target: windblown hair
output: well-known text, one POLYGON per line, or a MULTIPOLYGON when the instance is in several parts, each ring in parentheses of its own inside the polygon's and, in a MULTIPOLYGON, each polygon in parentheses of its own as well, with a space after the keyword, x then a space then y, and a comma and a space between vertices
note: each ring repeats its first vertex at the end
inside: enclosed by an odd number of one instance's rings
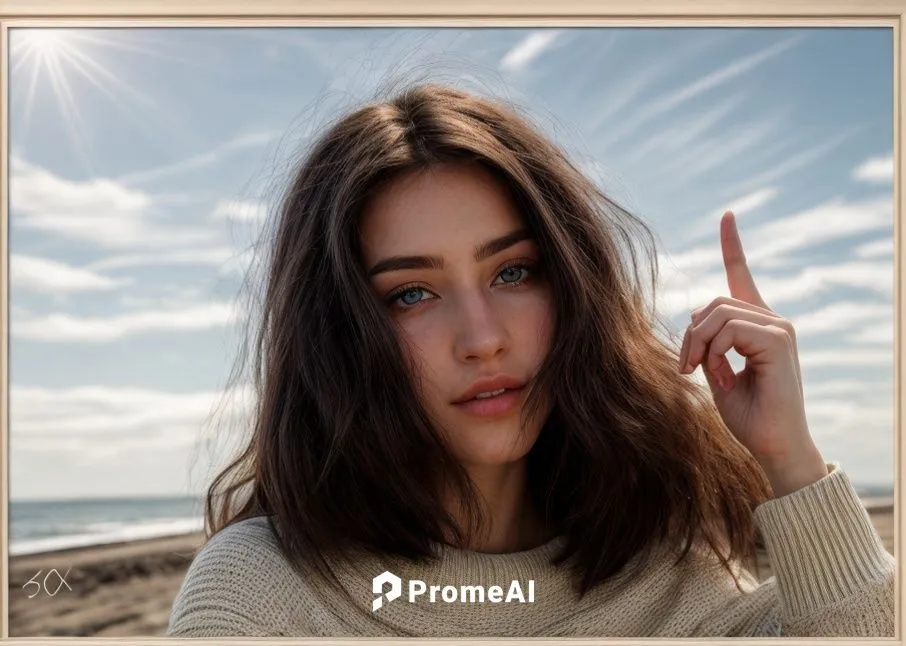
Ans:
POLYGON ((552 409, 528 457, 531 497, 549 531, 566 538, 560 563, 570 559, 580 594, 620 573, 638 556, 640 566, 658 545, 677 544, 678 563, 694 544, 711 549, 739 586, 732 563, 755 564, 756 531, 753 509, 770 496, 770 487, 759 465, 726 428, 706 388, 678 372, 678 349, 659 339, 654 330, 667 328, 647 302, 640 268, 650 269, 652 295, 658 274, 653 235, 643 222, 607 198, 563 153, 513 108, 447 86, 415 85, 382 102, 365 105, 335 123, 312 145, 282 200, 269 250, 265 291, 254 344, 256 404, 253 434, 245 450, 216 478, 207 493, 205 512, 208 537, 240 519, 269 516, 289 561, 326 567, 323 555, 351 547, 411 558, 430 557, 437 543, 462 543, 483 521, 477 496, 463 469, 452 459, 424 410, 392 319, 372 290, 360 259, 358 220, 369 199, 395 177, 443 163, 478 163, 505 185, 538 245, 556 313, 552 347, 530 387, 528 418, 541 393, 550 393, 552 409), (437 474, 457 488, 474 523, 458 527, 441 503, 437 474))

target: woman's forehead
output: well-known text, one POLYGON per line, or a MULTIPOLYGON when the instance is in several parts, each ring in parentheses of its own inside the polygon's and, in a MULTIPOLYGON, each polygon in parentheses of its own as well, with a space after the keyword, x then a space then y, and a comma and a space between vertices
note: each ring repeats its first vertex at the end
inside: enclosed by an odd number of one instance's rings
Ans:
POLYGON ((463 164, 433 168, 424 172, 407 174, 394 181, 373 197, 364 210, 360 227, 363 251, 382 255, 392 250, 393 254, 426 253, 426 247, 445 247, 474 246, 494 237, 505 235, 523 226, 522 219, 505 186, 480 166, 463 164))

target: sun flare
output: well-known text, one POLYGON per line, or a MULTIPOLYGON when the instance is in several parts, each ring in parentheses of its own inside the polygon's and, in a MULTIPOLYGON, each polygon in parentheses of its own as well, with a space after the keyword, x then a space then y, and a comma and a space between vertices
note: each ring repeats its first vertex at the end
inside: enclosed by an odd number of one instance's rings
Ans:
MULTIPOLYGON (((18 45, 23 49, 25 54, 31 53, 40 58, 54 55, 65 47, 66 33, 64 29, 29 29, 23 31, 18 41, 18 45)), ((18 48, 14 44, 14 51, 18 48)))
POLYGON ((99 36, 95 31, 72 28, 10 28, 10 52, 11 74, 10 97, 23 107, 21 121, 16 121, 16 126, 27 132, 38 92, 47 91, 41 85, 51 92, 55 99, 70 139, 80 157, 89 169, 92 165, 88 153, 88 148, 80 104, 84 107, 83 101, 77 100, 75 78, 82 78, 121 109, 123 113, 143 128, 147 128, 146 118, 137 114, 136 104, 153 111, 156 107, 150 99, 128 84, 110 69, 102 52, 98 56, 97 46, 125 50, 136 49, 129 43, 107 35, 99 36))

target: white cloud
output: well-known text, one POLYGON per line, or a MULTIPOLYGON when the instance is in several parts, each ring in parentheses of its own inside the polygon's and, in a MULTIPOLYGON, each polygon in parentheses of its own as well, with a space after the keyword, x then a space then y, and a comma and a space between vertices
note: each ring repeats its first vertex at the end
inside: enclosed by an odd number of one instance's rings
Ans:
POLYGON ((832 265, 819 265, 808 267, 789 277, 778 276, 762 277, 756 279, 760 288, 771 295, 771 300, 778 303, 797 302, 807 297, 817 295, 838 286, 851 287, 873 292, 885 296, 891 296, 893 288, 893 273, 890 266, 886 263, 856 262, 845 262, 832 265))
POLYGON ((853 172, 853 178, 857 180, 869 182, 889 182, 893 180, 894 172, 894 163, 893 154, 887 156, 869 159, 857 167, 853 172))
POLYGON ((789 318, 794 325, 798 336, 846 330, 857 326, 861 327, 870 323, 876 324, 880 321, 887 321, 892 335, 893 310, 891 303, 834 302, 818 310, 806 313, 789 318))
POLYGON ((868 258, 893 256, 894 252, 894 242, 892 237, 874 241, 859 246, 854 250, 857 257, 868 258))
MULTIPOLYGON (((891 297, 893 288, 893 271, 888 263, 856 262, 845 262, 839 264, 809 266, 794 274, 783 276, 760 275, 753 269, 755 280, 761 294, 770 306, 781 313, 784 307, 827 292, 835 287, 844 286, 867 290, 886 297, 891 297)), ((723 268, 720 250, 702 248, 693 253, 685 254, 679 260, 689 273, 675 272, 665 275, 658 298, 658 310, 666 316, 673 317, 705 304, 721 295, 729 295, 725 272, 723 268)))
POLYGON ((809 400, 813 400, 822 398, 835 397, 839 395, 850 396, 860 394, 871 393, 876 386, 863 380, 839 379, 827 381, 822 381, 815 383, 808 383, 804 384, 804 388, 806 396, 809 400))
MULTIPOLYGON (((894 406, 891 381, 859 380, 848 379, 811 383, 806 373, 804 377, 805 407, 810 431, 825 461, 838 461, 857 486, 867 484, 892 485, 894 473, 893 452, 896 429, 894 422, 894 406)), ((871 365, 871 359, 882 359, 876 364, 884 366, 883 357, 863 357, 858 361, 843 354, 833 363, 827 356, 806 354, 805 363, 824 373, 830 372, 827 367, 833 365, 843 369, 871 365)))
POLYGON ((800 350, 799 357, 802 368, 831 367, 846 368, 844 367, 892 367, 894 360, 892 349, 867 349, 856 347, 841 347, 825 350, 800 350))
POLYGON ((213 220, 233 220, 245 222, 257 222, 263 220, 267 214, 267 204, 259 201, 250 201, 230 200, 228 201, 221 201, 217 203, 210 216, 213 220))
POLYGON ((852 396, 855 393, 850 393, 850 398, 840 396, 829 398, 808 397, 806 403, 807 413, 810 421, 821 420, 825 429, 827 423, 833 422, 842 429, 851 428, 853 423, 868 424, 875 426, 888 426, 889 430, 886 439, 892 439, 893 421, 893 401, 889 402, 888 406, 879 405, 869 408, 852 396))
POLYGON ((84 453, 97 459, 97 451, 103 451, 106 458, 134 448, 170 449, 190 446, 221 424, 228 425, 240 422, 252 412, 253 391, 244 385, 229 391, 213 391, 175 393, 128 387, 84 386, 64 389, 12 386, 10 393, 10 429, 11 445, 18 451, 68 450, 74 453, 84 453))
POLYGON ((868 325, 861 328, 854 333, 846 337, 847 341, 854 344, 877 345, 887 345, 892 351, 894 342, 894 324, 892 316, 889 321, 877 323, 873 325, 868 325))
POLYGON ((127 187, 111 179, 99 178, 81 181, 65 179, 46 170, 17 159, 13 164, 9 183, 12 224, 22 228, 38 230, 97 246, 109 248, 146 248, 181 246, 209 241, 213 233, 209 230, 168 226, 152 221, 152 198, 147 193, 127 187))
POLYGON ((890 196, 856 202, 847 202, 840 198, 834 199, 793 215, 768 222, 742 235, 747 257, 753 265, 772 258, 782 257, 794 251, 865 232, 892 229, 893 225, 893 201, 890 196))
POLYGON ((140 291, 122 293, 117 302, 127 310, 161 310, 172 311, 192 307, 201 302, 209 302, 212 298, 211 291, 203 286, 189 284, 157 283, 146 287, 140 291))
POLYGON ((172 310, 152 310, 133 312, 105 317, 82 317, 65 314, 53 314, 41 317, 24 317, 12 320, 11 331, 14 338, 50 342, 108 342, 136 334, 152 332, 165 332, 196 330, 225 326, 236 320, 238 311, 234 303, 211 303, 172 310))
POLYGON ((523 69, 554 44, 556 39, 562 34, 562 30, 547 29, 534 32, 528 35, 510 50, 506 54, 501 60, 500 67, 505 70, 518 71, 523 69))
POLYGON ((10 277, 13 288, 17 290, 50 294, 56 294, 111 290, 129 283, 129 280, 111 278, 87 269, 73 266, 53 260, 13 253, 10 257, 10 277))

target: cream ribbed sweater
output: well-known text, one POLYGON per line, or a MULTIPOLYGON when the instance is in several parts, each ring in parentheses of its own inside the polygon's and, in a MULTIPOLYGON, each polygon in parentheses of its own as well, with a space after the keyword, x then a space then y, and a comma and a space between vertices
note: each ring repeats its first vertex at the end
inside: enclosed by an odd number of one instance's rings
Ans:
POLYGON ((455 637, 633 637, 784 636, 894 637, 894 559, 885 549, 846 474, 833 462, 828 477, 787 496, 765 502, 755 510, 775 575, 762 583, 743 570, 744 594, 740 592, 715 558, 693 551, 678 565, 661 553, 641 575, 622 583, 614 579, 593 589, 580 601, 572 590, 567 570, 548 562, 560 544, 559 539, 527 551, 505 554, 482 553, 443 547, 440 561, 413 565, 401 559, 370 556, 334 567, 345 593, 296 573, 287 563, 264 517, 250 519, 226 528, 207 543, 194 559, 172 608, 168 635, 190 637, 219 636, 363 637, 412 636, 455 637), (534 581, 534 602, 473 603, 429 601, 430 589, 410 604, 407 583, 414 578, 436 586, 502 586, 504 595, 515 578, 527 599, 530 580, 534 581), (387 570, 402 578, 402 595, 373 611, 372 578, 387 570))

